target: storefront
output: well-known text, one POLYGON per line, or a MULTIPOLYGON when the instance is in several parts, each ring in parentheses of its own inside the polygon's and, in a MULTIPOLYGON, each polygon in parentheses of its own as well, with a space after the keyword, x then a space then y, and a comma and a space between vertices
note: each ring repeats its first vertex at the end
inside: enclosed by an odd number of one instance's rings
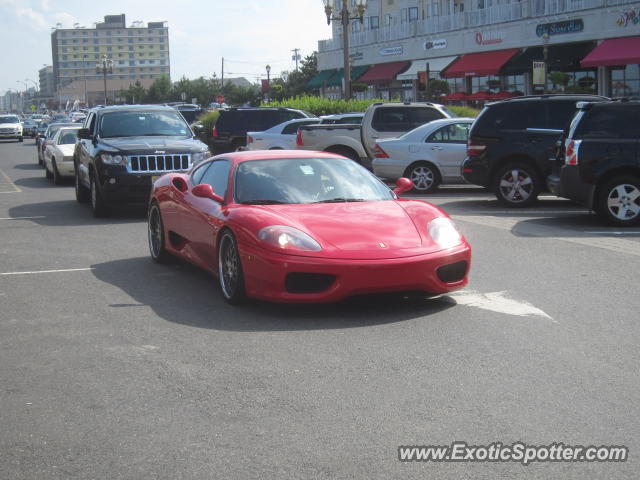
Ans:
POLYGON ((366 73, 359 78, 358 82, 369 85, 367 98, 379 98, 385 100, 391 100, 397 97, 407 102, 407 90, 410 94, 411 90, 403 85, 402 81, 396 79, 397 75, 406 71, 411 64, 407 61, 385 63, 372 66, 366 73))
POLYGON ((608 84, 607 94, 614 97, 640 97, 640 37, 626 37, 624 38, 608 39, 603 41, 588 55, 581 61, 581 65, 586 68, 604 68, 604 76, 608 84))

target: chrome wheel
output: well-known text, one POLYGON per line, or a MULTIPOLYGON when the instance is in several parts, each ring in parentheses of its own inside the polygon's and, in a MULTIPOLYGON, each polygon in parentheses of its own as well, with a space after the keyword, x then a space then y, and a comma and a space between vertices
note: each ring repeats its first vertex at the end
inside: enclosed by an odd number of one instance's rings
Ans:
POLYGON ((637 186, 630 184, 620 184, 611 189, 607 196, 607 208, 610 215, 616 219, 623 222, 634 221, 640 214, 640 191, 637 186))
POLYGON ((425 192, 435 188, 438 182, 438 177, 436 172, 431 166, 424 164, 413 166, 406 175, 412 182, 416 191, 425 192))
POLYGON ((160 255, 162 251, 163 233, 162 223, 161 221, 159 209, 157 205, 153 205, 150 210, 148 221, 148 237, 150 252, 153 259, 156 260, 160 255))
POLYGON ((237 249, 235 239, 230 231, 223 234, 220 241, 218 262, 220 286, 225 300, 231 303, 239 303, 244 297, 244 287, 242 269, 239 253, 237 249))
POLYGON ((528 201, 534 191, 535 185, 533 179, 529 173, 519 168, 515 167, 513 169, 506 171, 500 179, 499 188, 501 196, 507 201, 513 203, 523 203, 528 201))

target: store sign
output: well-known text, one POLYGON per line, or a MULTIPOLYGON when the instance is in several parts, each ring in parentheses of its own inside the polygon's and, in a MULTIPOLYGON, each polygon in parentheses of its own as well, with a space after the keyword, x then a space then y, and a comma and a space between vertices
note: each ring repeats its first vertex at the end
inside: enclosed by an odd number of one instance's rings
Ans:
POLYGON ((356 51, 356 52, 350 54, 349 57, 350 61, 362 60, 364 57, 364 56, 363 52, 356 51))
POLYGON ((447 40, 445 39, 438 39, 440 40, 426 41, 424 44, 424 48, 425 50, 438 49, 442 49, 447 47, 447 40))
POLYGON ((492 31, 490 32, 479 32, 475 33, 475 40, 478 45, 490 45, 502 43, 506 36, 503 31, 492 31))
POLYGON ((584 24, 582 19, 574 19, 565 21, 543 24, 539 24, 536 28, 536 36, 541 37, 547 34, 551 36, 563 34, 577 33, 582 32, 584 28, 584 24))
POLYGON ((403 52, 403 46, 399 45, 400 46, 395 46, 383 48, 379 50, 379 55, 384 56, 401 55, 403 52))
POLYGON ((546 83, 546 66, 545 62, 534 61, 532 71, 532 84, 535 86, 544 86, 546 83))
POLYGON ((629 24, 636 25, 640 22, 640 7, 636 10, 629 10, 622 12, 616 21, 616 24, 621 27, 627 27, 629 24))

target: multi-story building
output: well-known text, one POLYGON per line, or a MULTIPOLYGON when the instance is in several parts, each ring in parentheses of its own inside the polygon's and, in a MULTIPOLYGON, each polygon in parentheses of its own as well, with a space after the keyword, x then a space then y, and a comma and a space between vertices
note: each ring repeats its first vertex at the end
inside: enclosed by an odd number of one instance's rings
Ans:
POLYGON ((147 89, 160 75, 170 76, 169 43, 168 28, 164 22, 149 22, 146 26, 141 22, 134 22, 130 27, 126 26, 125 14, 104 16, 104 22, 96 23, 94 28, 75 27, 71 29, 55 28, 51 35, 54 86, 60 103, 77 100, 81 103, 91 105, 104 102, 104 84, 102 74, 97 72, 96 63, 105 56, 113 62, 113 72, 107 75, 107 92, 110 101, 114 101, 121 90, 125 90, 138 81, 147 89))
POLYGON ((55 86, 53 70, 53 66, 46 66, 39 70, 39 87, 40 95, 48 97, 53 95, 55 91, 55 86))
MULTIPOLYGON (((640 4, 627 0, 368 0, 363 24, 356 20, 350 23, 349 39, 353 81, 367 86, 358 96, 414 100, 421 97, 419 78, 429 68, 429 77, 447 81, 451 92, 467 98, 472 94, 480 100, 491 94, 528 94, 548 91, 589 92, 610 96, 640 96, 640 4)), ((340 96, 343 59, 342 24, 334 21, 332 39, 319 41, 318 68, 321 74, 309 84, 326 96, 340 96)), ((342 10, 342 0, 333 0, 335 11, 342 10)), ((355 0, 349 0, 350 7, 355 7, 355 0)))

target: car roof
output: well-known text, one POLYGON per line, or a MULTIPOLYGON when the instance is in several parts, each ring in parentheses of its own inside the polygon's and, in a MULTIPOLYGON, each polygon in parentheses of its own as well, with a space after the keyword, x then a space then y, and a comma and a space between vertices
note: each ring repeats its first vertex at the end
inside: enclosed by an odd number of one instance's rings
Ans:
POLYGON ((343 158, 342 156, 328 152, 324 152, 304 150, 256 150, 254 151, 243 151, 217 155, 212 158, 219 159, 228 159, 234 163, 240 163, 257 160, 276 159, 280 159, 315 158, 343 158))
POLYGON ((513 97, 495 102, 488 103, 487 106, 491 105, 532 101, 540 101, 544 100, 549 101, 554 101, 571 100, 580 101, 580 99, 592 99, 611 100, 607 97, 601 96, 594 94, 545 94, 541 95, 534 95, 513 97))
POLYGON ((170 106, 160 105, 154 105, 140 104, 138 105, 120 105, 100 107, 93 108, 92 111, 96 112, 105 113, 115 112, 134 111, 171 111, 175 113, 176 109, 170 106))

